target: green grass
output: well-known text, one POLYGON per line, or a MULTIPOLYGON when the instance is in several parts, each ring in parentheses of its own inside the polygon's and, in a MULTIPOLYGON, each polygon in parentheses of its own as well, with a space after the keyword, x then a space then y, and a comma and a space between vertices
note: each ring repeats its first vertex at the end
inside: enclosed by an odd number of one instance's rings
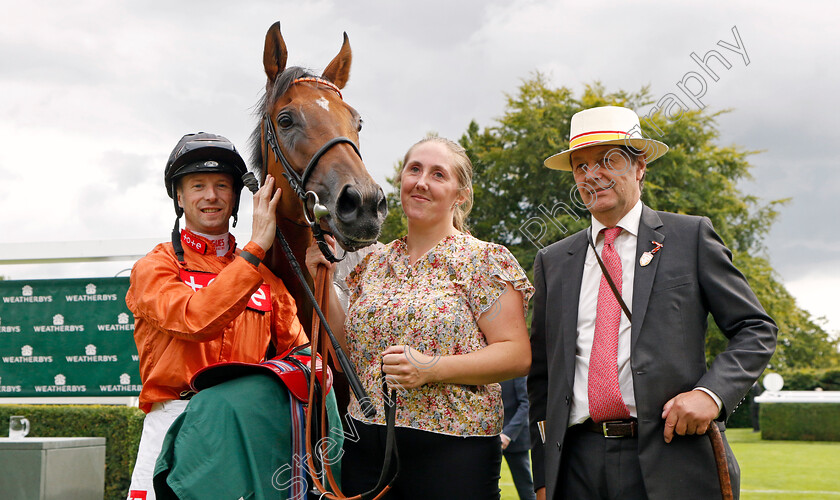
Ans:
POLYGON ((516 491, 506 460, 502 458, 501 475, 499 486, 501 490, 501 500, 519 500, 519 497, 516 491))
POLYGON ((746 500, 769 500, 798 498, 810 500, 840 500, 840 475, 837 470, 840 463, 840 442, 775 441, 761 440, 758 433, 754 433, 749 429, 729 429, 726 433, 741 468, 741 499, 746 500))
MULTIPOLYGON (((791 499, 816 500, 840 500, 840 442, 769 441, 760 439, 760 435, 749 429, 729 429, 725 432, 741 467, 741 500, 787 500, 791 499)), ((519 500, 505 461, 503 459, 500 484, 502 500, 519 500)))

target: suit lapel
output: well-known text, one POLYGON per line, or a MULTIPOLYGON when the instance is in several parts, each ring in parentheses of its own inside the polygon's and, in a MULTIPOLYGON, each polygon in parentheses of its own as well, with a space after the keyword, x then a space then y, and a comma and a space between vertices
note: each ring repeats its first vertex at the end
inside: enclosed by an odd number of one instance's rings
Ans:
POLYGON ((644 321, 654 279, 661 258, 655 257, 647 266, 641 267, 640 259, 644 252, 649 251, 653 248, 651 241, 664 242, 665 236, 656 229, 662 227, 662 223, 656 212, 643 205, 637 240, 637 246, 634 264, 635 268, 633 292, 631 336, 631 351, 635 345, 644 321))
POLYGON ((567 334, 563 336, 566 372, 569 387, 573 387, 577 335, 578 309, 584 264, 587 251, 587 235, 588 229, 571 236, 575 239, 570 243, 566 255, 562 256, 565 260, 562 269, 573 270, 567 275, 562 277, 561 306, 562 328, 564 332, 574 333, 573 335, 567 334))

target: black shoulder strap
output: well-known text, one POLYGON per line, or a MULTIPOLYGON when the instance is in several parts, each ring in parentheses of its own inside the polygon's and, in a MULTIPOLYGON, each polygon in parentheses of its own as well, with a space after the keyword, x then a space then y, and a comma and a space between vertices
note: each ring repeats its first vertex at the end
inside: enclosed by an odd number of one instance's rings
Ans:
POLYGON ((591 234, 592 230, 590 226, 590 230, 587 235, 589 243, 595 255, 603 274, 605 277, 614 295, 625 314, 632 323, 632 316, 630 311, 617 289, 617 288, 611 276, 607 270, 601 258, 596 249, 591 234))

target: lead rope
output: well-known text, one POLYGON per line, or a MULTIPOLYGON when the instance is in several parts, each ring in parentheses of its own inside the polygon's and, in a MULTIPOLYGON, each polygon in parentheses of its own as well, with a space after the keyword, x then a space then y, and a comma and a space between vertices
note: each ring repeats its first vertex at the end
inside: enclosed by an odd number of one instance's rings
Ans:
MULTIPOLYGON (((346 375, 351 389, 356 397, 360 401, 362 410, 367 418, 375 417, 375 412, 352 364, 340 345, 329 327, 327 320, 305 278, 301 268, 291 249, 288 242, 279 228, 275 227, 275 234, 280 243, 286 257, 307 298, 313 306, 313 309, 319 318, 328 336, 337 360, 342 370, 346 375)), ((248 172, 242 176, 245 185, 252 193, 256 193, 258 186, 256 179, 252 172, 248 172)))
MULTIPOLYGON (((377 500, 383 498, 399 475, 399 457, 395 439, 396 390, 388 394, 383 375, 383 394, 385 394, 386 430, 386 444, 385 457, 378 482, 370 491, 348 498, 342 493, 332 472, 328 441, 326 407, 325 401, 320 401, 320 438, 318 442, 319 448, 316 452, 320 453, 319 460, 330 487, 335 494, 330 493, 317 476, 311 438, 306 440, 307 462, 314 488, 321 497, 333 500, 377 500), (394 459, 395 471, 389 481, 388 477, 392 458, 394 459)), ((322 323, 319 316, 314 316, 312 326, 313 359, 317 359, 317 346, 321 346, 323 352, 322 367, 322 380, 327 380, 326 373, 331 351, 326 335, 318 342, 322 323)), ((320 298, 320 306, 328 310, 329 294, 327 287, 327 271, 325 266, 319 265, 315 280, 315 295, 320 298)), ((315 369, 310 372, 310 389, 309 402, 306 413, 305 435, 309 438, 311 434, 312 422, 312 411, 319 411, 314 408, 315 369)))

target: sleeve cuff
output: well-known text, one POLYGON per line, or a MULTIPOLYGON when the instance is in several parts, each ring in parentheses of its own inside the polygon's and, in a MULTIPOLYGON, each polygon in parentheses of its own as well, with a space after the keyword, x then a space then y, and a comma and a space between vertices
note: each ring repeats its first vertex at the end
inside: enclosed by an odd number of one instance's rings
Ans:
POLYGON ((254 255, 247 251, 244 250, 240 252, 239 256, 251 264, 256 268, 260 268, 259 267, 261 260, 254 255))
POLYGON ((723 406, 722 400, 712 391, 704 387, 696 387, 694 390, 702 391, 710 396, 715 402, 718 408, 718 416, 719 416, 723 406))
POLYGON ((257 243, 249 242, 243 247, 242 251, 246 251, 253 255, 261 261, 265 258, 266 251, 261 248, 257 243))

